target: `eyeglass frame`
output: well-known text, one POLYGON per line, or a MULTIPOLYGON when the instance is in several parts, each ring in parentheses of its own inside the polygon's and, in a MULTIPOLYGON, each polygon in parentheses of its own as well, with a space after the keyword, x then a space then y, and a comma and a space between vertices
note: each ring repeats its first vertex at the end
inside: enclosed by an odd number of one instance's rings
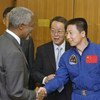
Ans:
POLYGON ((62 35, 62 32, 67 32, 63 30, 58 30, 52 29, 50 30, 53 35, 56 33, 60 35, 62 35))

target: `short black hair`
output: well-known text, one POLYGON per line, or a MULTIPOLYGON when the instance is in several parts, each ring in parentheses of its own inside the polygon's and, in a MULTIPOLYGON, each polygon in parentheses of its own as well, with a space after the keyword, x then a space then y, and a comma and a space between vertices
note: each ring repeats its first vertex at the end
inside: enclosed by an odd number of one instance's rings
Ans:
POLYGON ((61 16, 57 16, 55 17, 54 18, 50 20, 50 24, 49 27, 50 29, 52 24, 55 20, 56 21, 60 22, 64 24, 65 27, 67 22, 67 21, 68 20, 61 16))
POLYGON ((86 35, 87 38, 87 34, 88 28, 87 21, 83 18, 74 18, 70 20, 67 22, 65 29, 66 28, 67 30, 67 26, 70 25, 76 25, 77 28, 79 32, 84 31, 85 31, 86 35))
POLYGON ((7 16, 6 15, 15 7, 8 7, 4 10, 3 14, 3 18, 7 16))

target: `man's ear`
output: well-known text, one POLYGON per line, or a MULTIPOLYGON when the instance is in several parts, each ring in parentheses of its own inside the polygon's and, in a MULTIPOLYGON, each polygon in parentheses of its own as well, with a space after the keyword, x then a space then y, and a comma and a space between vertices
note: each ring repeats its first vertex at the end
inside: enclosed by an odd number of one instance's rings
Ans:
POLYGON ((6 23, 5 22, 5 18, 3 18, 3 22, 4 26, 6 23))
POLYGON ((82 31, 81 33, 82 37, 85 37, 86 35, 85 31, 82 31))
POLYGON ((23 29, 24 25, 22 24, 17 26, 19 27, 18 28, 21 30, 23 29))

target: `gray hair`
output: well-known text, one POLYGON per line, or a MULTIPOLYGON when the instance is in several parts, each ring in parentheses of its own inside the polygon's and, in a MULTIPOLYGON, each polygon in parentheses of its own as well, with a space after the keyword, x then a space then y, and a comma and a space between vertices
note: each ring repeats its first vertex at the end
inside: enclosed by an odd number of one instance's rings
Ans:
POLYGON ((26 25, 30 23, 32 19, 33 14, 34 15, 32 11, 24 7, 16 7, 12 9, 9 14, 9 24, 8 28, 13 27, 17 27, 22 24, 25 24, 26 25))

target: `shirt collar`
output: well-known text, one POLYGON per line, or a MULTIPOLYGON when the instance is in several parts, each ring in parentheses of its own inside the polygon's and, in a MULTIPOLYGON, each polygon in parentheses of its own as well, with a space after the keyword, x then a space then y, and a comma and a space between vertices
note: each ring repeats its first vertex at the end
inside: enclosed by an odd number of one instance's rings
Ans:
POLYGON ((61 48, 65 50, 65 41, 60 45, 59 46, 54 43, 53 44, 56 51, 57 48, 61 48))
POLYGON ((16 34, 11 31, 7 29, 6 28, 6 32, 13 36, 18 42, 20 45, 20 39, 16 34))

